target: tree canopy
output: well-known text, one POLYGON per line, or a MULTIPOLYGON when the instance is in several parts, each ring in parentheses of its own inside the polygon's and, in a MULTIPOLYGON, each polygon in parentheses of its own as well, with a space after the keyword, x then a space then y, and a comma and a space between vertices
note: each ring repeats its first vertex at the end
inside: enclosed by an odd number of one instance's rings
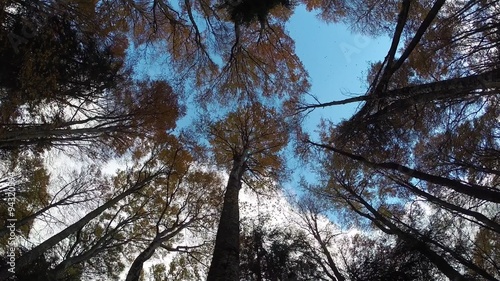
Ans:
POLYGON ((172 1, 109 0, 105 1, 0 0, 0 280, 327 280, 500 280, 500 95, 500 3, 492 0, 449 1, 397 0, 194 0, 172 1), (310 89, 311 82, 287 28, 287 23, 299 5, 316 14, 325 23, 345 23, 353 32, 371 36, 389 36, 387 55, 367 65, 365 93, 342 100, 320 101, 310 89), (293 210, 280 226, 265 218, 250 225, 240 213, 242 189, 259 196, 275 192, 290 184, 299 198, 290 205, 293 210), (164 63, 159 76, 142 76, 144 54, 164 63), (359 105, 355 114, 337 123, 329 121, 342 105, 359 105), (324 119, 315 129, 303 127, 303 122, 313 110, 324 110, 324 119), (294 161, 296 169, 311 169, 317 177, 290 182, 294 161), (178 121, 186 116, 193 120, 189 126, 178 121))

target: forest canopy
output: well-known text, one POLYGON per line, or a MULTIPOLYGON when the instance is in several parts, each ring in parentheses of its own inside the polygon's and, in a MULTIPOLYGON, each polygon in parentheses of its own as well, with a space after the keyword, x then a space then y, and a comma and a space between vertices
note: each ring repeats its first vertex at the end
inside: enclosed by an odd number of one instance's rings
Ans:
POLYGON ((492 0, 449 1, 439 0, 265 0, 125 0, 87 1, 79 0, 0 0, 0 280, 321 280, 344 281, 381 280, 500 280, 500 3, 492 0), (341 100, 320 100, 311 89, 312 82, 297 52, 287 23, 299 6, 315 14, 324 24, 345 24, 353 33, 390 38, 386 55, 366 67, 366 91, 341 100), (147 56, 164 63, 159 75, 140 75, 148 66, 143 64, 147 56), (314 128, 304 126, 310 112, 323 111, 325 119, 314 128), (359 106, 353 115, 335 123, 340 106, 359 106), (293 181, 296 170, 309 171, 313 176, 293 181), (293 185, 294 196, 285 194, 283 186, 293 185))

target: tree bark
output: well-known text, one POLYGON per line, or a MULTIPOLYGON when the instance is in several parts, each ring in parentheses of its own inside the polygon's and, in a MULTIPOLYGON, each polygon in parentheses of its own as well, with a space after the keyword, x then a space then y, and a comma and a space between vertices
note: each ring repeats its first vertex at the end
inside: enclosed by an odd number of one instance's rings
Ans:
POLYGON ((99 127, 89 128, 45 128, 41 125, 37 127, 33 126, 33 128, 16 130, 4 132, 3 131, 0 140, 0 150, 6 150, 34 145, 62 145, 74 142, 91 142, 96 140, 104 135, 113 132, 121 132, 126 133, 127 127, 114 125, 112 126, 103 126, 102 123, 99 127))
POLYGON ((363 101, 367 102, 355 116, 365 116, 369 114, 376 102, 387 99, 389 104, 402 103, 409 103, 413 104, 425 102, 449 99, 453 100, 464 99, 470 96, 475 96, 492 95, 488 92, 484 93, 477 93, 473 90, 484 89, 484 90, 493 89, 498 89, 500 86, 500 69, 496 69, 491 71, 480 74, 434 82, 424 84, 405 87, 387 91, 382 97, 371 95, 366 95, 350 98, 343 100, 334 101, 323 103, 305 105, 297 108, 302 111, 317 108, 323 108, 331 106, 341 105, 363 101))
POLYGON ((243 159, 235 159, 229 177, 224 198, 223 207, 217 233, 215 246, 211 264, 206 281, 239 281, 239 254, 240 250, 239 231, 239 206, 238 202, 241 185, 242 177, 245 170, 245 163, 243 159))
POLYGON ((143 269, 143 266, 146 261, 150 259, 155 252, 157 248, 161 245, 161 241, 153 241, 150 245, 137 256, 133 262, 128 272, 126 279, 126 281, 138 281, 140 278, 141 273, 143 269))

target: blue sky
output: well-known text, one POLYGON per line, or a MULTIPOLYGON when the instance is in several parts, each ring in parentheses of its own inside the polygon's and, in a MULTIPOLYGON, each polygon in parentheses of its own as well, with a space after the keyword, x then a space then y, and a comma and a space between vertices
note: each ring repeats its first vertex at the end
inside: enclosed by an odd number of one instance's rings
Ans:
MULTIPOLYGON (((390 41, 388 37, 373 38, 352 33, 345 24, 327 24, 317 18, 314 12, 307 12, 303 6, 299 6, 287 25, 290 35, 296 41, 296 52, 302 61, 310 76, 312 85, 310 93, 323 102, 347 98, 353 94, 357 95, 365 93, 367 86, 365 78, 369 67, 369 63, 383 60, 390 46, 390 41)), ((354 104, 321 109, 317 109, 309 115, 306 126, 310 129, 315 129, 321 117, 337 122, 344 118, 349 118, 354 112, 356 108, 354 104)), ((312 102, 312 99, 307 99, 312 102)))
MULTIPOLYGON (((315 13, 306 11, 305 7, 299 5, 287 25, 290 36, 296 41, 296 52, 309 73, 311 86, 310 93, 323 102, 345 99, 354 95, 364 94, 367 89, 366 75, 369 68, 370 62, 376 62, 384 59, 390 46, 390 37, 373 38, 354 33, 344 24, 328 24, 318 19, 315 13)), ((356 110, 358 104, 350 104, 340 106, 330 107, 323 109, 316 109, 309 114, 304 125, 304 129, 310 132, 312 139, 317 135, 313 132, 318 128, 321 118, 327 119, 336 123, 351 116, 356 110)), ((301 176, 309 182, 315 182, 315 175, 301 164, 294 161, 288 164, 293 171, 291 182, 285 184, 286 190, 293 193, 300 192, 296 187, 301 176)), ((314 102, 313 98, 308 98, 307 102, 314 102)))

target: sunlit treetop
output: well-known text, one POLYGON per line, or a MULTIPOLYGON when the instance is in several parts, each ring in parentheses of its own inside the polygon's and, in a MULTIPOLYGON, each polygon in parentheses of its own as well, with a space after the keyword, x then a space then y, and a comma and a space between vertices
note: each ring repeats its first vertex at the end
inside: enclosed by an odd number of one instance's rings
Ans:
POLYGON ((212 146, 216 161, 219 164, 230 168, 233 162, 241 159, 245 162, 246 170, 250 172, 252 176, 259 178, 275 178, 283 175, 285 163, 281 152, 288 142, 290 131, 279 112, 272 108, 267 108, 259 104, 254 104, 248 107, 240 107, 235 111, 228 114, 225 118, 210 125, 209 134, 209 139, 212 146))

